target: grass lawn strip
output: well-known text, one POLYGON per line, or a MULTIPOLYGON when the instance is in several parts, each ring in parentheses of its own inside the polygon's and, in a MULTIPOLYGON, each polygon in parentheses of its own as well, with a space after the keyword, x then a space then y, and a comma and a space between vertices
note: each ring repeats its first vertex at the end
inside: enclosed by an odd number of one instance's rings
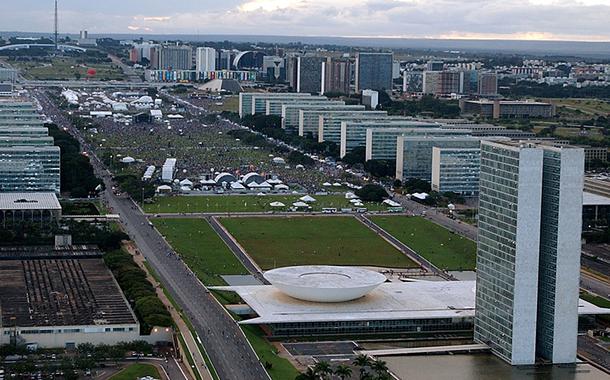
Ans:
POLYGON ((452 270, 474 270, 476 265, 476 243, 466 238, 452 232, 437 224, 420 217, 394 216, 372 216, 371 220, 406 245, 441 269, 452 270))
POLYGON ((265 270, 277 267, 296 265, 340 265, 373 266, 392 268, 418 267, 417 265, 372 231, 351 216, 339 216, 335 217, 286 217, 220 218, 219 220, 239 242, 258 265, 265 270))
POLYGON ((147 376, 151 376, 157 379, 160 379, 160 375, 156 367, 150 364, 136 363, 138 364, 132 364, 128 366, 110 378, 110 380, 132 380, 143 377, 147 376))
POLYGON ((271 364, 271 368, 267 365, 267 371, 273 380, 281 380, 294 379, 299 373, 289 360, 279 356, 275 347, 265 339, 259 327, 252 325, 241 325, 241 327, 260 360, 263 365, 271 364))
POLYGON ((153 220, 155 226, 167 240, 177 253, 181 255, 183 260, 205 285, 227 285, 219 275, 233 275, 248 274, 248 272, 211 227, 205 219, 157 219, 153 220))
MULTIPOLYGON (((236 212, 254 212, 277 211, 287 211, 303 195, 267 195, 263 196, 251 195, 212 195, 208 196, 190 196, 156 197, 154 204, 145 204, 143 208, 146 213, 187 213, 208 212, 213 213, 236 212), (283 202, 287 207, 279 208, 275 208, 268 205, 273 202, 283 202)), ((312 195, 317 201, 310 204, 314 211, 320 211, 324 208, 354 208, 347 198, 346 200, 344 195, 312 195)), ((388 209, 385 205, 378 203, 372 203, 368 202, 363 205, 370 211, 383 211, 388 209)))

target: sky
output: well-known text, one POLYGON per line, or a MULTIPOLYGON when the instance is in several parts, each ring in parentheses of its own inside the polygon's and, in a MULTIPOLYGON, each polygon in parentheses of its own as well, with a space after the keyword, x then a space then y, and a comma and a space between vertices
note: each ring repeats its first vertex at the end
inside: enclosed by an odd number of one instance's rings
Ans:
MULTIPOLYGON (((301 36, 332 36, 357 37, 485 39, 610 41, 610 0, 173 0, 100 0, 94 1, 72 0, 59 0, 59 33, 76 33, 80 30, 87 30, 91 33, 178 34, 235 34, 301 36)), ((1 31, 51 32, 53 27, 53 0, 1 0, 4 16, 0 24, 1 31)))

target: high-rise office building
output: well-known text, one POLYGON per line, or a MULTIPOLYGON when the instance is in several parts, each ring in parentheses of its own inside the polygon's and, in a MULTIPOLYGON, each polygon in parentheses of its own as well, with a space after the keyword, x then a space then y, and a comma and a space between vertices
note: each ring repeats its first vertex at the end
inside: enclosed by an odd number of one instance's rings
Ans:
POLYGON ((393 53, 367 53, 359 52, 356 58, 356 73, 355 77, 356 87, 356 92, 360 93, 361 91, 366 89, 388 91, 392 91, 393 75, 393 53))
POLYGON ((323 77, 322 73, 323 69, 324 57, 312 56, 303 56, 297 57, 296 78, 296 92, 307 93, 314 93, 318 94, 322 92, 323 84, 323 77))
POLYGON ((484 96, 494 96, 498 94, 498 78, 496 72, 485 72, 479 73, 478 80, 478 94, 484 96))
POLYGON ((426 65, 426 70, 429 71, 440 71, 444 70, 444 62, 442 61, 428 61, 426 65))
POLYGON ((480 191, 475 328, 474 339, 489 345, 494 353, 513 365, 535 364, 537 356, 555 363, 568 363, 576 361, 581 217, 584 168, 584 154, 582 148, 556 147, 530 144, 483 141, 481 145, 480 191))
POLYGON ((215 71, 216 69, 216 51, 214 48, 206 47, 198 47, 196 50, 196 71, 200 73, 204 72, 215 71))
POLYGON ((156 69, 165 70, 192 70, 192 50, 190 46, 163 46, 154 50, 155 54, 158 56, 156 69))
POLYGON ((324 86, 321 93, 333 93, 350 94, 351 69, 351 64, 349 59, 340 59, 328 57, 323 64, 323 68, 324 86))
POLYGON ((456 93, 460 93, 460 89, 461 79, 459 71, 424 71, 423 75, 422 92, 426 94, 437 95, 456 93))

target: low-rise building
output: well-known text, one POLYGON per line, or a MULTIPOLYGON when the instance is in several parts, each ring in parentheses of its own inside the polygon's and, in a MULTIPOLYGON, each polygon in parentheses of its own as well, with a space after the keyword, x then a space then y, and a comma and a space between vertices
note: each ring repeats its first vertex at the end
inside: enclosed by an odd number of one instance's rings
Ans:
POLYGON ((476 114, 486 118, 491 118, 495 119, 504 118, 550 118, 555 116, 555 106, 550 103, 527 101, 493 100, 460 100, 460 109, 463 114, 476 114))

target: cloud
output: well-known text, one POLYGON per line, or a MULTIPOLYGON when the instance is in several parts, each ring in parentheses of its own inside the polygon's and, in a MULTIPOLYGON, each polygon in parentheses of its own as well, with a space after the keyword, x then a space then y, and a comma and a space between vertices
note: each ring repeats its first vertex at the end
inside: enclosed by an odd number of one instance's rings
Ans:
MULTIPOLYGON (((109 0, 85 3, 77 0, 63 0, 60 9, 60 30, 73 33, 86 28, 94 33, 131 31, 161 33, 244 34, 273 35, 408 37, 437 38, 486 38, 610 40, 610 0, 222 0, 180 0, 178 7, 167 7, 167 2, 160 0, 130 0, 126 6, 124 0, 109 0)), ((26 27, 19 20, 28 19, 28 27, 38 31, 51 31, 53 18, 46 8, 41 11, 38 0, 4 0, 3 5, 5 11, 14 16, 3 21, 2 30, 22 30, 26 27)))

